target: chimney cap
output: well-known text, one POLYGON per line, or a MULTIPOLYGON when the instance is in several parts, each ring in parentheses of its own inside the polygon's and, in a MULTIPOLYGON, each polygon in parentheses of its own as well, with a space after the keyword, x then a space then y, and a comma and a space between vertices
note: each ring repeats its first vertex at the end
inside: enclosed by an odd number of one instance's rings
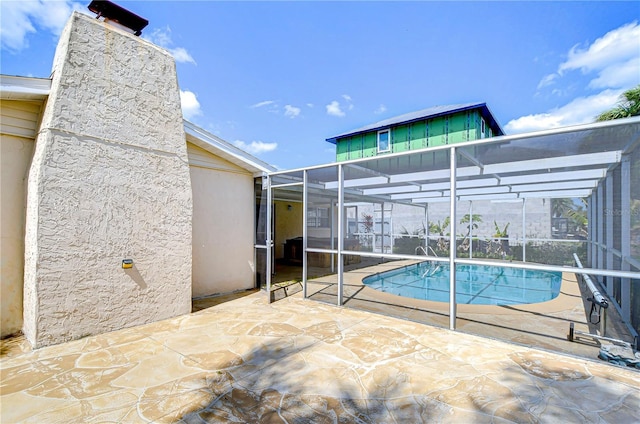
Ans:
POLYGON ((106 0, 92 0, 88 7, 89 10, 97 14, 97 18, 103 17, 107 20, 113 21, 123 26, 132 30, 136 36, 141 35, 142 29, 146 27, 149 21, 110 1, 106 0))

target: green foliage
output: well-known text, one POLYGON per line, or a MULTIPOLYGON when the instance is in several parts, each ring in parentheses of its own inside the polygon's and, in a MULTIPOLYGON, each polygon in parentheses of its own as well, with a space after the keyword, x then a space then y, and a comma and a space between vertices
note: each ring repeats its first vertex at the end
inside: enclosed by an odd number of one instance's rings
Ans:
POLYGON ((561 198, 557 199, 551 199, 551 203, 552 217, 559 218, 561 217, 569 219, 569 232, 585 237, 587 236, 588 219, 586 212, 586 199, 580 199, 581 204, 576 204, 573 199, 567 198, 561 198))
POLYGON ((495 230, 494 237, 499 238, 504 238, 508 237, 508 228, 510 224, 511 223, 506 224, 502 230, 495 220, 494 219, 494 224, 495 230))
MULTIPOLYGON (((444 237, 450 234, 450 233, 446 231, 450 224, 450 217, 446 217, 442 223, 438 220, 437 224, 432 222, 429 225, 429 232, 431 233, 438 234, 440 237, 437 242, 436 250, 440 252, 445 252, 448 250, 449 242, 444 237)), ((438 257, 440 254, 438 252, 438 257)))
POLYGON ((429 232, 432 233, 442 236, 448 235, 448 233, 445 233, 446 229, 449 227, 450 223, 450 217, 446 217, 442 223, 439 221, 436 223, 433 222, 429 223, 429 232))
MULTIPOLYGON (((582 243, 552 242, 548 242, 541 244, 535 244, 528 242, 526 249, 526 261, 531 262, 550 265, 567 266, 574 266, 573 253, 577 253, 582 262, 586 264, 586 249, 587 243, 582 243)), ((520 261, 522 258, 522 246, 511 246, 512 255, 520 261)))
POLYGON ((466 233, 459 234, 465 238, 465 239, 471 236, 471 232, 479 227, 478 224, 483 222, 481 215, 477 214, 470 215, 466 213, 460 221, 460 227, 466 229, 466 233), (472 222, 471 226, 467 225, 472 222))
POLYGON ((552 217, 561 217, 565 216, 566 211, 573 209, 573 203, 572 199, 568 198, 552 198, 551 201, 551 209, 552 217))
POLYGON ((604 121, 618 119, 640 115, 640 84, 634 88, 628 90, 623 93, 617 106, 609 110, 602 113, 596 117, 596 121, 604 121))

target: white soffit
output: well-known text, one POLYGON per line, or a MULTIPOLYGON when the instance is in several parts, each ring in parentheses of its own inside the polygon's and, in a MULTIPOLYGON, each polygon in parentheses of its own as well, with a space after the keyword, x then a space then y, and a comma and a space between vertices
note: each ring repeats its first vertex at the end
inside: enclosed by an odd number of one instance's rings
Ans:
POLYGON ((51 79, 45 78, 22 77, 18 76, 0 75, 0 98, 4 100, 43 100, 47 98, 50 92, 51 86, 51 79))

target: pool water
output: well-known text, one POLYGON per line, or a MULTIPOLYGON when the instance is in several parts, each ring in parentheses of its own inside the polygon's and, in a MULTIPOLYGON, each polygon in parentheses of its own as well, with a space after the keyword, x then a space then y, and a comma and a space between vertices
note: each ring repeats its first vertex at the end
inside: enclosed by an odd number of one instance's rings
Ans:
MULTIPOLYGON (((460 304, 491 305, 509 305, 538 303, 551 300, 559 295, 562 277, 561 272, 554 272, 519 269, 480 265, 456 265, 456 301, 460 304)), ((427 261, 366 277, 362 282, 367 286, 377 290, 405 297, 442 302, 449 302, 449 264, 427 261)))

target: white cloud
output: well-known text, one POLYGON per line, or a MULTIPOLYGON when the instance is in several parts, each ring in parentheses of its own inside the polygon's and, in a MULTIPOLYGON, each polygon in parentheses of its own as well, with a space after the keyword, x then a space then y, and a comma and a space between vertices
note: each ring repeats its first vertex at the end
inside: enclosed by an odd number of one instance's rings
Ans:
POLYGON ((10 1, 2 0, 0 4, 0 43, 2 48, 14 52, 18 52, 28 46, 28 34, 41 30, 47 31, 57 38, 60 34, 71 14, 76 9, 88 14, 85 4, 71 1, 46 1, 42 0, 32 1, 10 1))
POLYGON ((344 101, 342 103, 337 100, 332 101, 330 104, 326 105, 327 114, 334 116, 342 117, 346 115, 345 110, 352 110, 354 106, 353 105, 351 96, 347 94, 342 94, 341 96, 344 101))
POLYGON ((181 103, 183 114, 185 119, 189 120, 196 116, 198 116, 202 114, 200 107, 200 103, 198 102, 196 94, 190 91, 184 91, 180 90, 180 95, 181 103))
POLYGON ((345 112, 342 110, 339 102, 334 100, 330 104, 326 105, 326 110, 328 115, 343 117, 345 116, 345 112))
POLYGON ((573 71, 578 70, 584 75, 595 74, 587 87, 593 89, 620 88, 631 87, 640 83, 640 49, 638 43, 640 39, 640 27, 636 21, 610 31, 603 36, 597 39, 591 44, 584 47, 576 45, 569 50, 566 60, 560 64, 556 73, 545 76, 538 85, 538 89, 551 85, 560 81, 562 77, 573 71))
POLYGON ((555 74, 550 74, 545 76, 539 83, 537 88, 540 89, 547 86, 552 85, 556 79, 557 79, 558 75, 554 73, 555 74))
POLYGON ((157 28, 150 34, 144 35, 143 38, 167 50, 174 58, 178 63, 191 63, 195 65, 196 63, 192 56, 188 52, 184 47, 173 47, 173 42, 171 36, 171 30, 169 26, 164 27, 163 29, 157 28))
POLYGON ((596 116, 602 112, 615 106, 619 100, 620 96, 624 90, 614 90, 610 89, 591 96, 579 97, 564 105, 544 113, 533 114, 525 116, 509 121, 505 126, 505 131, 512 134, 535 131, 554 128, 593 122, 596 116))
POLYGON ((380 104, 376 110, 375 109, 374 114, 379 114, 384 113, 387 109, 385 105, 384 104, 380 104))
POLYGON ((346 107, 347 107, 348 110, 352 110, 354 106, 353 105, 351 96, 347 94, 343 94, 342 96, 343 98, 347 103, 346 107))
POLYGON ((637 57, 640 53, 638 49, 638 40, 640 40, 640 27, 636 21, 622 26, 609 32, 602 37, 594 41, 589 47, 581 49, 577 44, 569 52, 567 61, 560 65, 559 70, 561 74, 565 71, 569 70, 580 69, 584 72, 597 71, 605 69, 613 64, 623 63, 632 58, 637 57))
POLYGON ((313 108, 314 106, 314 104, 312 103, 307 103, 306 106, 310 108, 313 108))
POLYGON ((181 47, 177 47, 179 48, 169 48, 168 50, 177 62, 182 63, 189 63, 196 64, 195 60, 193 58, 187 51, 187 50, 181 47))
POLYGON ((583 90, 580 95, 562 105, 542 113, 535 113, 512 120, 505 125, 505 130, 510 133, 519 133, 593 122, 599 114, 616 106, 622 93, 626 90, 640 84, 640 27, 636 21, 610 31, 590 44, 584 46, 576 45, 570 49, 565 60, 558 65, 557 72, 544 76, 537 86, 538 90, 548 87, 551 94, 561 96, 579 89, 583 90), (588 81, 579 86, 582 80, 575 77, 575 70, 588 77, 588 81))
MULTIPOLYGON (((598 77, 590 81, 589 88, 599 89, 604 88, 631 87, 640 82, 640 55, 616 66, 611 66, 601 70, 598 77)), ((638 48, 640 51, 640 44, 638 48)))
POLYGON ((277 148, 277 143, 267 143, 260 141, 253 141, 249 144, 246 143, 240 140, 234 142, 235 146, 249 153, 256 155, 263 153, 272 151, 277 148))
POLYGON ((285 110, 284 115, 291 118, 294 118, 300 115, 301 109, 293 106, 291 105, 285 105, 285 110))
POLYGON ((271 100, 265 100, 267 101, 262 101, 252 105, 251 108, 258 108, 275 104, 275 101, 271 100))

